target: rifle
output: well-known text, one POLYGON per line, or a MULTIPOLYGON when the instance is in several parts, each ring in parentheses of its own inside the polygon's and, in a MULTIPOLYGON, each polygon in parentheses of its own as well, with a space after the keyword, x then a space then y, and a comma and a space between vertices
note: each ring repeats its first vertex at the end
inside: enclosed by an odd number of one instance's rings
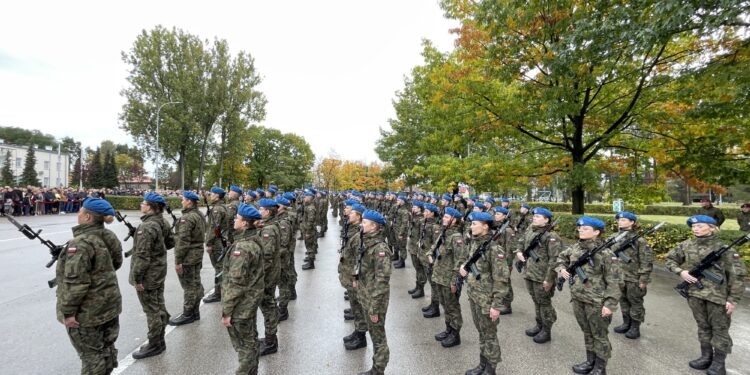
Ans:
POLYGON ((437 260, 441 258, 440 248, 443 244, 445 239, 445 234, 448 227, 444 225, 441 228, 441 232, 436 242, 433 246, 431 250, 431 255, 433 262, 432 264, 427 263, 427 273, 431 276, 433 269, 433 265, 437 260))
POLYGON ((168 214, 172 217, 173 221, 172 225, 170 229, 173 230, 174 230, 175 227, 178 220, 176 216, 174 214, 170 206, 166 204, 165 208, 168 214))
POLYGON ((423 220, 420 227, 420 233, 418 243, 418 248, 420 252, 423 250, 424 246, 424 238, 426 226, 426 221, 423 220))
MULTIPOLYGON (((722 284, 724 281, 724 277, 709 271, 709 268, 715 267, 721 271, 724 271, 716 263, 722 256, 725 252, 734 247, 741 246, 749 241, 750 241, 750 234, 746 234, 732 242, 731 244, 722 246, 718 249, 712 251, 707 255, 695 266, 689 271, 690 275, 698 279, 694 284, 699 289, 703 289, 704 287, 700 279, 705 277, 706 278, 717 284, 722 284)), ((685 281, 683 281, 674 288, 683 298, 688 298, 688 290, 691 284, 685 281)))
MULTIPOLYGON (((59 255, 67 244, 60 246, 56 245, 49 240, 45 240, 39 235, 42 231, 42 229, 35 231, 26 224, 21 224, 15 220, 11 215, 4 216, 15 226, 17 227, 20 232, 30 240, 38 239, 41 243, 49 249, 52 259, 44 267, 49 268, 59 259, 59 255)), ((48 280, 48 284, 50 288, 54 288, 56 284, 56 279, 48 280)))
POLYGON ((539 257, 534 250, 541 244, 541 240, 542 236, 556 226, 560 219, 558 217, 556 220, 548 225, 534 237, 527 247, 523 251, 522 253, 526 261, 522 262, 520 261, 516 261, 516 268, 519 273, 522 272, 529 258, 533 259, 535 262, 539 262, 539 257))
MULTIPOLYGON (((566 271, 571 275, 568 280, 571 286, 575 283, 575 276, 578 276, 584 284, 588 281, 588 277, 582 268, 587 263, 594 267, 594 262, 593 258, 595 254, 623 239, 627 234, 627 232, 621 232, 616 236, 611 238, 595 248, 585 252, 570 266, 566 267, 566 271)), ((562 291, 565 280, 563 277, 558 277, 556 285, 558 291, 562 291)))
POLYGON ((360 230, 359 232, 360 236, 360 240, 358 250, 357 262, 353 276, 358 279, 358 278, 360 274, 362 258, 363 258, 365 252, 364 239, 364 230, 363 226, 360 226, 360 230))
POLYGON ((614 253, 621 260, 626 263, 630 263, 633 259, 626 255, 624 251, 628 248, 633 246, 639 238, 647 236, 655 232, 661 228, 666 222, 661 222, 653 227, 636 235, 619 247, 614 253))
MULTIPOLYGON (((481 280, 481 274, 476 266, 476 263, 481 256, 483 258, 488 247, 493 241, 497 241, 507 227, 509 221, 506 221, 504 225, 491 236, 492 237, 477 247, 477 248, 467 262, 461 267, 470 271, 470 273, 474 275, 476 280, 481 280)), ((459 275, 456 276, 456 294, 459 299, 465 278, 459 275)))
MULTIPOLYGON (((124 240, 126 242, 129 238, 133 237, 136 232, 136 228, 131 225, 126 219, 127 215, 123 216, 119 211, 115 211, 115 218, 116 218, 118 222, 124 223, 128 229, 128 234, 124 240)), ((130 250, 125 252, 123 256, 127 257, 131 256, 133 252, 133 249, 130 250)))
POLYGON ((348 217, 344 216, 344 223, 343 228, 341 234, 341 246, 339 252, 340 253, 342 252, 347 243, 349 239, 348 233, 349 225, 348 217))

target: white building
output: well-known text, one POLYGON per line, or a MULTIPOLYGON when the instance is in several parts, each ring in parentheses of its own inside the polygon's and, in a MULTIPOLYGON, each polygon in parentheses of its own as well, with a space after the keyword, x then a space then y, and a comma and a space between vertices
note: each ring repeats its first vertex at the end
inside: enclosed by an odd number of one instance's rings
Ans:
MULTIPOLYGON (((61 152, 59 144, 56 150, 51 145, 44 148, 35 148, 37 178, 43 187, 64 187, 69 186, 70 167, 69 166, 69 154, 61 152)), ((11 168, 18 184, 19 183, 25 164, 25 160, 28 147, 6 144, 4 140, 0 140, 0 169, 4 166, 6 154, 9 150, 11 154, 11 168)))

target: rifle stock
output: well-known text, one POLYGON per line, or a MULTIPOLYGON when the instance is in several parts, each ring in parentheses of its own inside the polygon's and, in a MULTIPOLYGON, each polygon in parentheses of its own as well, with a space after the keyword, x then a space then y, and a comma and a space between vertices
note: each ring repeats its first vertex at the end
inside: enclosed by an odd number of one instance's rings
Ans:
POLYGON ((523 250, 522 254, 526 260, 522 262, 520 260, 515 262, 516 268, 519 273, 521 273, 526 265, 527 260, 530 258, 536 262, 540 259, 538 255, 535 251, 536 247, 540 245, 542 236, 547 233, 551 230, 556 226, 560 219, 558 217, 555 221, 546 226, 544 230, 543 230, 534 237, 527 247, 523 250))
MULTIPOLYGON (((617 236, 613 237, 591 250, 585 252, 571 265, 565 268, 570 275, 568 280, 570 285, 575 284, 575 277, 578 277, 584 285, 588 281, 588 277, 582 268, 587 262, 593 266, 593 256, 597 253, 619 241, 627 236, 627 232, 620 232, 617 236)), ((560 292, 562 289, 566 278, 558 277, 556 287, 560 292)))
MULTIPOLYGON (((45 246, 49 249, 52 259, 44 266, 48 268, 52 267, 58 259, 60 254, 67 243, 61 246, 56 245, 49 240, 43 239, 40 235, 42 229, 35 232, 33 229, 26 224, 21 224, 9 215, 4 216, 26 237, 31 240, 37 239, 45 246)), ((50 288, 54 288, 56 284, 56 279, 52 279, 48 281, 48 285, 50 288)))
MULTIPOLYGON (((689 271, 690 275, 698 279, 694 284, 699 289, 705 288, 700 278, 705 278, 717 284, 720 284, 724 282, 724 277, 708 270, 713 267, 722 270, 716 263, 721 258, 724 253, 734 247, 741 246, 749 241, 750 241, 750 234, 746 234, 732 242, 731 244, 722 246, 718 249, 714 250, 703 258, 700 262, 689 271)), ((691 284, 685 281, 683 281, 674 288, 679 294, 685 298, 688 298, 688 291, 691 284)))

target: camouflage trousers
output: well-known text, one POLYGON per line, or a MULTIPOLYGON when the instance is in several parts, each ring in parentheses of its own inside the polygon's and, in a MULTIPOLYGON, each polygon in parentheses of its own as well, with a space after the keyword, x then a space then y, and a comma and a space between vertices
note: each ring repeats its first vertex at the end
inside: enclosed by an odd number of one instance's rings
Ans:
POLYGON ((249 309, 251 316, 249 319, 232 319, 231 326, 227 328, 232 346, 238 354, 239 366, 236 372, 237 375, 243 375, 250 374, 252 370, 257 370, 259 359, 259 351, 257 339, 258 335, 255 316, 257 308, 249 309))
MULTIPOLYGON (((509 263, 508 268, 509 266, 509 271, 508 286, 509 290, 505 297, 504 296, 501 302, 504 305, 510 306, 514 299, 514 294, 511 280, 510 276, 512 273, 513 268, 512 263, 509 263)), ((507 259, 513 259, 512 257, 508 257, 507 259)))
POLYGON ((67 333, 72 344, 82 362, 81 375, 99 375, 110 374, 114 368, 118 367, 117 350, 114 345, 119 335, 119 317, 117 317, 99 326, 93 327, 67 328, 67 333))
POLYGON ((527 289, 533 301, 535 309, 535 319, 546 327, 550 327, 557 321, 556 311, 552 303, 552 299, 555 290, 554 285, 547 293, 543 288, 543 283, 527 279, 525 279, 527 289))
POLYGON ((160 288, 154 289, 147 289, 142 292, 137 293, 138 297, 144 313, 146 314, 148 329, 148 337, 149 341, 163 336, 165 329, 170 317, 165 305, 164 296, 164 288, 162 285, 160 288))
POLYGON ((187 313, 198 312, 200 301, 204 294, 204 289, 202 285, 200 272, 202 268, 202 264, 201 263, 193 265, 182 265, 183 271, 182 275, 177 275, 184 292, 184 296, 183 311, 187 313))
POLYGON ((633 282, 627 281, 620 287, 621 291, 620 304, 623 316, 629 316, 634 320, 641 322, 643 322, 645 318, 644 299, 647 291, 640 288, 638 282, 633 282))
POLYGON ((726 314, 725 306, 695 297, 688 297, 688 303, 698 327, 698 334, 699 342, 703 344, 709 344, 715 349, 727 353, 731 353, 733 343, 729 333, 731 317, 726 314))
POLYGON ((602 309, 602 305, 585 303, 574 299, 572 302, 574 314, 578 323, 584 334, 585 350, 592 351, 600 358, 608 360, 611 356, 611 344, 608 338, 609 330, 608 328, 612 320, 611 316, 605 318, 601 316, 602 309))
POLYGON ((484 356, 493 367, 502 361, 501 354, 501 350, 497 335, 497 327, 499 323, 499 319, 493 322, 489 316, 489 308, 485 309, 470 299, 470 305, 473 321, 479 335, 480 355, 484 356))
POLYGON ((407 244, 408 242, 406 238, 402 239, 399 239, 398 236, 394 235, 396 237, 395 241, 396 247, 395 245, 394 251, 398 254, 400 259, 402 259, 406 260, 407 258, 407 244))
MULTIPOLYGON (((213 267, 215 271, 215 275, 217 275, 221 272, 222 272, 223 265, 223 261, 218 263, 217 259, 221 256, 222 250, 220 245, 218 248, 215 247, 213 252, 209 253, 209 258, 213 267)), ((216 283, 216 285, 221 285, 221 281, 219 279, 216 283)))
POLYGON ((423 288, 427 281, 426 270, 419 258, 418 254, 411 254, 412 264, 415 270, 416 276, 416 284, 419 288, 423 288))
POLYGON ((266 287, 260 303, 260 309, 264 318, 265 333, 267 335, 276 335, 279 322, 279 314, 278 307, 275 295, 276 285, 273 283, 271 287, 266 287))
POLYGON ((428 266, 429 264, 426 256, 419 256, 419 261, 420 265, 423 270, 426 281, 429 282, 431 290, 431 303, 439 304, 439 292, 437 292, 437 287, 435 283, 432 279, 432 274, 431 270, 428 266))
POLYGON ((351 309, 354 316, 354 322, 355 330, 361 332, 367 331, 368 327, 368 323, 369 317, 367 317, 364 309, 362 305, 359 297, 357 293, 358 289, 352 287, 351 283, 345 288, 348 294, 351 309))
POLYGON ((389 354, 390 354, 385 331, 385 323, 386 315, 382 314, 378 315, 378 323, 373 323, 370 319, 370 317, 365 314, 365 319, 367 323, 367 329, 369 332, 371 340, 373 344, 373 368, 383 373, 389 361, 389 354))
POLYGON ((328 219, 327 215, 326 215, 321 218, 319 218, 318 223, 318 224, 320 227, 320 233, 326 233, 328 228, 328 219))
POLYGON ((306 230, 303 228, 302 233, 306 249, 305 253, 307 258, 311 260, 315 260, 315 257, 317 253, 318 246, 317 237, 317 233, 314 228, 306 230))
POLYGON ((292 296, 296 281, 296 271, 294 270, 293 255, 287 252, 282 252, 280 257, 281 269, 278 286, 279 294, 278 302, 279 306, 287 306, 292 296))
POLYGON ((436 289, 432 291, 439 296, 439 302, 443 307, 445 314, 445 319, 446 323, 459 332, 462 327, 463 323, 459 300, 455 294, 451 293, 451 287, 438 284, 435 284, 436 289))

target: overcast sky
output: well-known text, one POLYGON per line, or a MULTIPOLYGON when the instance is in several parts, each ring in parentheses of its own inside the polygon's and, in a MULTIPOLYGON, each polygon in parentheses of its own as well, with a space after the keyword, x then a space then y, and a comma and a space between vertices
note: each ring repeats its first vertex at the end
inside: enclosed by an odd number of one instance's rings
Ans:
POLYGON ((127 66, 121 61, 121 52, 129 50, 138 33, 160 24, 168 28, 177 27, 205 39, 224 38, 233 52, 244 50, 253 56, 263 81, 260 87, 268 99, 266 120, 263 125, 304 136, 317 156, 325 156, 333 149, 344 159, 370 162, 378 159, 373 149, 381 127, 387 128, 387 120, 394 115, 391 101, 412 67, 421 63, 421 39, 430 39, 441 50, 452 49, 454 37, 448 31, 457 24, 444 18, 436 0, 324 1, 168 1, 74 2, 62 1, 17 1, 4 3, 0 36, 0 125, 42 130, 59 138, 70 135, 87 146, 95 146, 107 138, 118 143, 132 140, 118 125, 118 114, 124 101, 119 93, 126 84, 127 66))

